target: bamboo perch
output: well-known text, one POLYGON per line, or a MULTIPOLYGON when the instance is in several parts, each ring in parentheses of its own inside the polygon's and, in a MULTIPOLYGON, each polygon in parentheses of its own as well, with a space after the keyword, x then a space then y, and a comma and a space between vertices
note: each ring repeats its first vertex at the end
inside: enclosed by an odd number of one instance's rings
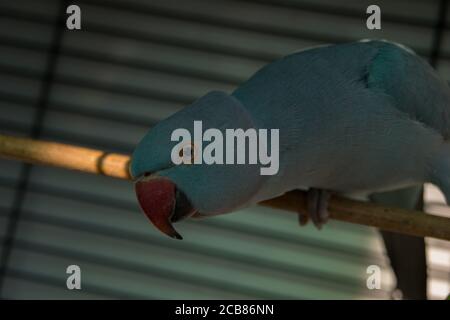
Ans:
MULTIPOLYGON (((8 136, 0 134, 0 157, 23 161, 28 163, 53 166, 95 174, 99 174, 124 179, 130 179, 128 168, 131 157, 122 154, 108 153, 98 150, 58 143, 8 136)), ((450 219, 428 214, 422 212, 382 206, 370 203, 351 200, 334 196, 330 199, 329 208, 330 218, 343 221, 375 227, 385 230, 411 235, 433 237, 450 241, 450 219)), ((306 193, 298 190, 289 192, 282 196, 262 202, 262 205, 297 213, 299 209, 306 210, 306 193)))

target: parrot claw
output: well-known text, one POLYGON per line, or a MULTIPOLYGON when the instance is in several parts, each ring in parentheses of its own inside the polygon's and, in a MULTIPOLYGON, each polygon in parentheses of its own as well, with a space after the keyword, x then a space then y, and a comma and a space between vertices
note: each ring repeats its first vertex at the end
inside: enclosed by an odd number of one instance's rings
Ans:
POLYGON ((323 224, 327 222, 329 217, 329 213, 327 209, 328 205, 328 201, 330 197, 329 191, 321 189, 311 188, 307 191, 307 212, 299 211, 299 222, 301 226, 306 225, 310 217, 316 227, 320 230, 323 224))

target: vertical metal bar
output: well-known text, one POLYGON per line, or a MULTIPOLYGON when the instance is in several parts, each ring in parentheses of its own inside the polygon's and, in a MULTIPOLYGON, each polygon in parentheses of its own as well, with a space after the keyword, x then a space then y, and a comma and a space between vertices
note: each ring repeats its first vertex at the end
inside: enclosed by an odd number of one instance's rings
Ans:
MULTIPOLYGON (((36 102, 36 106, 33 118, 33 124, 29 136, 33 138, 39 138, 42 132, 42 125, 44 120, 49 99, 51 92, 54 77, 57 66, 60 49, 65 28, 65 11, 68 4, 66 0, 60 0, 58 4, 57 17, 52 32, 52 38, 47 55, 46 66, 46 71, 43 77, 39 96, 36 102)), ((21 168, 19 175, 18 183, 15 192, 12 207, 8 219, 5 236, 2 245, 3 248, 0 259, 0 298, 3 294, 4 284, 8 265, 11 255, 24 199, 28 188, 32 165, 24 164, 21 168)))
POLYGON ((441 0, 438 7, 437 18, 434 30, 432 45, 430 56, 430 64, 435 68, 437 67, 439 58, 441 53, 443 36, 446 22, 449 0, 441 0))

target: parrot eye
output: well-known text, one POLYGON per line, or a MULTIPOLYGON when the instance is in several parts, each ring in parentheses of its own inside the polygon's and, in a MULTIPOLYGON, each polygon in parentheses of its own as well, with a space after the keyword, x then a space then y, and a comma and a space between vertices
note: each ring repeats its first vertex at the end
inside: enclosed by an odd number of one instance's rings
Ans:
POLYGON ((196 155, 196 151, 194 143, 191 142, 180 149, 179 153, 179 157, 185 159, 183 160, 185 164, 189 164, 193 163, 194 159, 196 155), (185 157, 186 155, 186 159, 185 157))

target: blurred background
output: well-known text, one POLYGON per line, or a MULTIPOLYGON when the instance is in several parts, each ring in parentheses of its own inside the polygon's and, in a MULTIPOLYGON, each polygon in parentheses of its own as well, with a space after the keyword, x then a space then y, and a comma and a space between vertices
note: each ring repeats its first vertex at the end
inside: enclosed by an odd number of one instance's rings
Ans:
MULTIPOLYGON (((0 0, 0 133, 46 139, 129 154, 149 127, 211 90, 231 91, 262 66, 279 57, 310 46, 358 40, 362 38, 384 38, 410 46, 432 64, 445 79, 450 80, 450 6, 441 0, 376 1, 381 8, 382 29, 371 31, 366 28, 366 8, 374 1, 290 0, 251 0, 247 1, 201 0, 94 0, 90 1, 22 0, 0 0), (65 27, 66 9, 71 3, 81 7, 81 30, 68 31, 65 27)), ((207 220, 182 222, 177 227, 185 239, 178 242, 161 235, 140 211, 130 182, 53 168, 27 165, 0 159, 0 298, 61 298, 65 299, 152 298, 195 299, 199 298, 348 299, 388 298, 395 282, 379 234, 375 229, 332 221, 320 232, 311 226, 299 228, 295 214, 258 207, 207 220), (366 268, 374 263, 382 268, 382 290, 368 290, 366 268), (66 289, 66 267, 73 264, 81 266, 81 290, 66 289)), ((450 243, 426 238, 430 298, 443 299, 450 291, 450 243)), ((426 211, 449 215, 442 196, 433 186, 426 185, 426 211)))

